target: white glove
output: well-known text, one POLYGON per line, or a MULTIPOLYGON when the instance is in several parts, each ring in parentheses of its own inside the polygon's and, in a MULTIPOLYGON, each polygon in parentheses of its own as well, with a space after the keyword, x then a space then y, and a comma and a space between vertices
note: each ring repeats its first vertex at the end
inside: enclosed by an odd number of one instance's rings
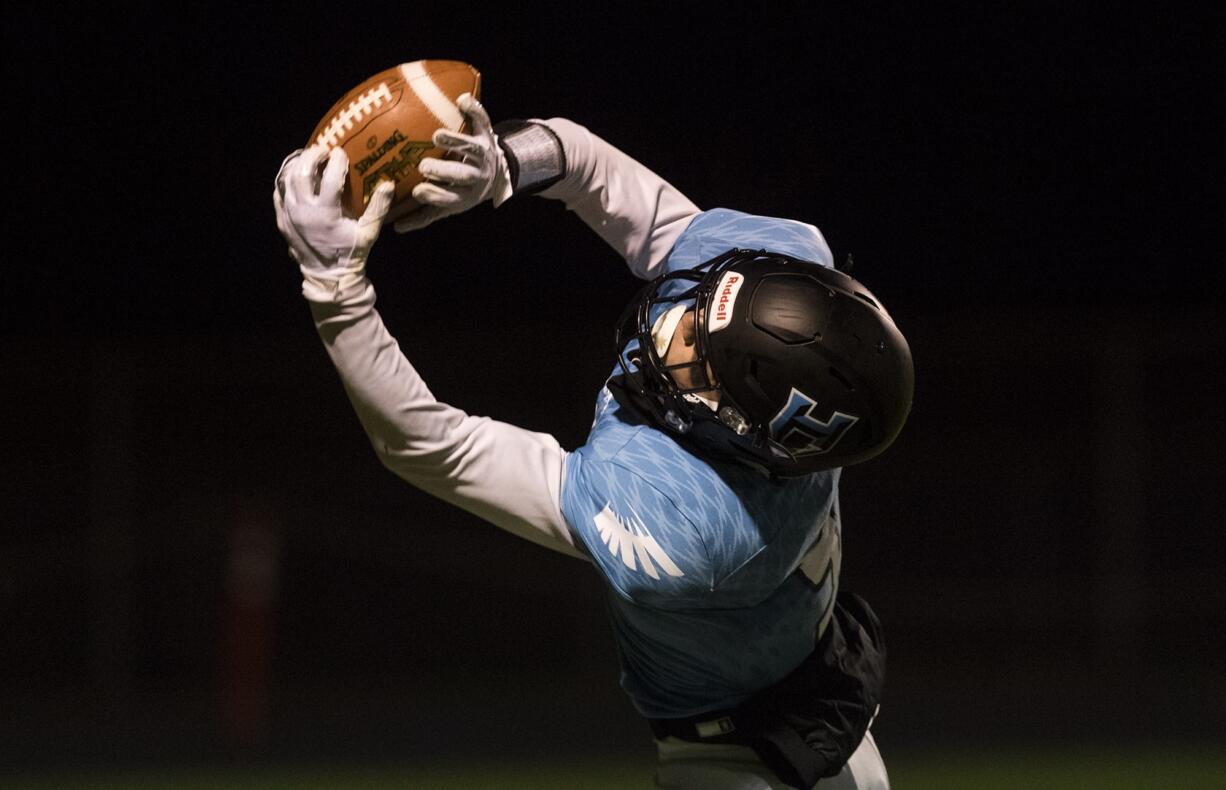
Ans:
POLYGON ((304 293, 312 283, 334 291, 344 278, 363 273, 367 256, 377 237, 392 200, 395 184, 385 180, 375 188, 361 217, 357 220, 344 216, 341 205, 341 192, 348 173, 348 159, 343 149, 334 147, 330 152, 323 146, 313 146, 303 151, 295 151, 285 159, 277 176, 273 198, 278 228, 289 244, 290 255, 298 264, 305 278, 304 293), (320 164, 326 155, 328 162, 320 175, 320 164))
POLYGON ((467 119, 473 134, 467 135, 441 128, 432 135, 432 143, 448 152, 460 156, 460 160, 426 157, 419 162, 418 170, 426 180, 414 187, 411 196, 423 205, 394 224, 395 230, 401 233, 422 228, 439 219, 465 211, 490 198, 496 208, 512 195, 508 167, 487 113, 479 101, 468 92, 457 98, 457 106, 467 119))

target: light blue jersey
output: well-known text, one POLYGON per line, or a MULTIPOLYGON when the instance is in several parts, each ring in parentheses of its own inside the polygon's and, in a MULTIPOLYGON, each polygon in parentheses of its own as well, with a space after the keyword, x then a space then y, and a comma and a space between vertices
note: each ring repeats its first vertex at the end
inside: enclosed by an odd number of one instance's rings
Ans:
MULTIPOLYGON (((745 465, 702 459, 622 408, 605 387, 598 398, 596 418, 586 444, 567 456, 561 493, 562 515, 603 576, 622 667, 622 685, 642 715, 661 718, 682 717, 735 705, 784 676, 812 651, 818 627, 830 613, 836 591, 841 542, 837 494, 839 469, 774 482, 745 465)), ((676 242, 665 264, 668 271, 695 266, 734 247, 767 250, 831 266, 830 250, 815 227, 802 223, 718 209, 698 214, 676 242)))

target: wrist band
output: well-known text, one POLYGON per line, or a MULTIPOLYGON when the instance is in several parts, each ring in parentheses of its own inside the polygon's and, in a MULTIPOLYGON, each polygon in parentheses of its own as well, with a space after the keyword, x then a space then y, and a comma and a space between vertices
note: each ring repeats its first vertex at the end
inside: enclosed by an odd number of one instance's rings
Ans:
POLYGON ((498 143, 504 154, 514 195, 537 193, 553 185, 563 177, 566 171, 566 159, 561 141, 551 128, 543 124, 517 120, 506 120, 494 126, 498 143))

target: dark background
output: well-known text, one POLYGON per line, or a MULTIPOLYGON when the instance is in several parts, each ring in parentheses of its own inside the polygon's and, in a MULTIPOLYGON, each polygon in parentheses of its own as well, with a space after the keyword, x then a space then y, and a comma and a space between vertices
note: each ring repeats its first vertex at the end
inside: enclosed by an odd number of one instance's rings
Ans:
MULTIPOLYGON (((245 759, 391 759, 483 753, 651 755, 647 731, 618 690, 614 651, 591 568, 511 538, 408 487, 378 465, 311 326, 298 275, 273 224, 272 177, 336 98, 370 74, 406 60, 453 57, 477 65, 493 118, 568 116, 659 172, 704 209, 720 206, 812 222, 890 309, 912 344, 918 376, 914 412, 890 453, 844 474, 845 586, 866 596, 883 614, 892 652, 888 696, 876 729, 884 752, 1001 744, 1207 742, 1226 736, 1226 553, 1220 531, 1224 509, 1222 272, 1211 238, 1220 234, 1221 83, 1205 65, 1221 47, 1221 20, 1156 7, 1122 16, 1116 7, 800 10, 679 4, 475 8, 392 4, 308 9, 129 11, 91 16, 33 7, 13 11, 5 29, 12 187, 0 341, 4 459, 0 487, 0 766, 16 768, 245 759)), ((523 198, 495 210, 486 205, 407 237, 385 232, 368 265, 386 321, 439 399, 553 435, 570 449, 584 442, 595 394, 612 364, 612 322, 637 285, 615 254, 556 202, 523 198)))

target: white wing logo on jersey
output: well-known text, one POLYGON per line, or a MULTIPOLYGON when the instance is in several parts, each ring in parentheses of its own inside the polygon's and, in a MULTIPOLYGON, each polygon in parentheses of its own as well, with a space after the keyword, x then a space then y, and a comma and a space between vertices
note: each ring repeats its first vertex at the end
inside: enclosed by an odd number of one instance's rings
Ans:
POLYGON ((680 577, 685 575, 647 530, 637 515, 632 512, 631 518, 625 522, 606 505, 593 519, 604 542, 613 556, 619 556, 626 567, 633 571, 637 570, 636 557, 642 568, 652 579, 660 579, 656 564, 670 576, 680 577))

